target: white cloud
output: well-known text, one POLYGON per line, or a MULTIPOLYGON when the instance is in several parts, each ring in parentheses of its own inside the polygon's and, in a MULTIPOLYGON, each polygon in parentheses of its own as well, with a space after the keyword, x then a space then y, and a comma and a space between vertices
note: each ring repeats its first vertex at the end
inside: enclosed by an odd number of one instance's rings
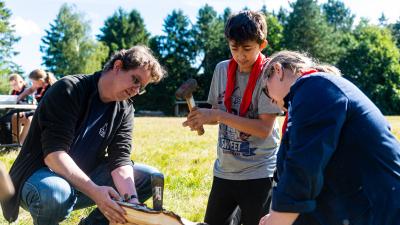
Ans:
POLYGON ((11 19, 11 23, 15 25, 15 29, 18 36, 19 35, 23 37, 25 36, 29 36, 39 34, 42 32, 40 27, 34 21, 25 19, 21 17, 16 17, 11 19))

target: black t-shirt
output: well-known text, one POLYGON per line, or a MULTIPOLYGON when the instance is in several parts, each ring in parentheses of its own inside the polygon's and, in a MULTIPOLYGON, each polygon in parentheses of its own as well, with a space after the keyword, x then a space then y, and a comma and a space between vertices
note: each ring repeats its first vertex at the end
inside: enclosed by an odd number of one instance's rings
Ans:
POLYGON ((68 153, 73 159, 80 168, 86 173, 88 173, 93 170, 96 166, 97 158, 102 145, 104 144, 105 138, 109 128, 110 121, 112 118, 112 113, 116 102, 108 103, 103 103, 100 99, 98 94, 96 94, 91 102, 90 107, 88 115, 86 119, 83 123, 83 126, 79 129, 71 147, 68 153))

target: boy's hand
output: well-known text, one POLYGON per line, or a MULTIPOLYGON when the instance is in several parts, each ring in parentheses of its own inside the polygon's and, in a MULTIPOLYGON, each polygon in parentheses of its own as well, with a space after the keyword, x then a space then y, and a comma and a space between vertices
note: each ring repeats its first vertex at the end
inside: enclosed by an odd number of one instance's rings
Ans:
POLYGON ((271 210, 270 213, 261 218, 259 222, 259 225, 292 225, 298 216, 299 215, 298 213, 294 213, 278 212, 271 210))
POLYGON ((196 108, 194 108, 189 114, 186 121, 184 121, 182 125, 185 127, 188 126, 190 127, 192 131, 198 129, 205 124, 213 124, 217 123, 218 119, 218 110, 216 109, 196 108))

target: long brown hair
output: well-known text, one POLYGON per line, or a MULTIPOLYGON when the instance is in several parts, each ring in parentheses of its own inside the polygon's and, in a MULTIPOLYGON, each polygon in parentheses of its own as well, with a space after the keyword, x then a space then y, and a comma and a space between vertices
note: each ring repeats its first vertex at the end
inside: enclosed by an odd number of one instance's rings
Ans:
POLYGON ((29 74, 29 78, 33 80, 41 80, 48 84, 53 85, 57 80, 54 75, 53 73, 44 71, 45 70, 39 69, 35 69, 29 74))

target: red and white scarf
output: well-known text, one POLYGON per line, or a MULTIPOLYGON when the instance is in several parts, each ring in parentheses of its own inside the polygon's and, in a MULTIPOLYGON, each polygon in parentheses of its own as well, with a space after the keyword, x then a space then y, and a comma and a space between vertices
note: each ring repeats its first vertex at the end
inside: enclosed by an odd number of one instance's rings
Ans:
MULTIPOLYGON (((258 79, 265 64, 268 60, 262 53, 259 53, 258 57, 252 68, 248 82, 243 96, 241 102, 240 106, 239 115, 243 117, 247 112, 252 100, 252 96, 258 79)), ((230 61, 228 66, 226 87, 224 99, 224 104, 228 112, 232 114, 232 100, 231 98, 235 87, 236 79, 237 62, 232 58, 230 61)))

